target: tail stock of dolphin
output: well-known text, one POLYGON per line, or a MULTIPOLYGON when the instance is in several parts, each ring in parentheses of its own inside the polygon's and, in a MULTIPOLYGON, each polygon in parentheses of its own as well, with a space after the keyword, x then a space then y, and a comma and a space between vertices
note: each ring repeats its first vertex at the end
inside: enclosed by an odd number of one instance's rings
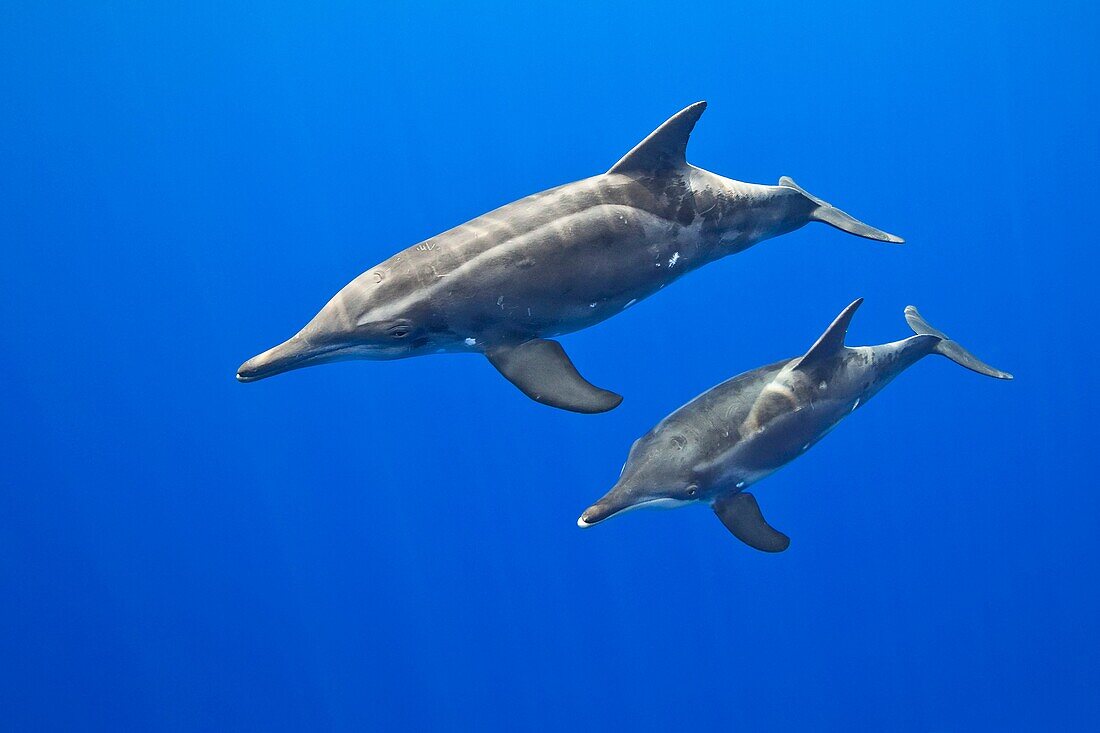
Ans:
POLYGON ((917 335, 930 335, 940 339, 939 343, 934 347, 933 352, 945 356, 960 365, 978 373, 998 379, 1009 380, 1013 379, 1013 375, 993 367, 983 362, 966 349, 943 333, 930 325, 921 315, 915 306, 910 305, 905 308, 904 314, 907 322, 917 335))
POLYGON ((867 225, 828 203, 814 196, 796 184, 794 180, 786 175, 779 179, 778 185, 796 190, 818 206, 809 216, 814 221, 823 222, 843 231, 862 237, 874 240, 898 244, 905 243, 902 238, 867 225))

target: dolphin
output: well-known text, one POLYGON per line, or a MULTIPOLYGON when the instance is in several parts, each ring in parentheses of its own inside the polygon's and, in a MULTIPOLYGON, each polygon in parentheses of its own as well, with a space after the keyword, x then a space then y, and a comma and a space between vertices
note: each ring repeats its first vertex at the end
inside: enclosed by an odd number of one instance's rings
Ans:
POLYGON ((612 410, 623 398, 584 380, 554 337, 599 323, 654 293, 693 269, 816 220, 865 238, 900 244, 904 240, 866 225, 803 190, 785 176, 775 186, 741 183, 689 165, 684 157, 689 135, 707 104, 699 101, 674 115, 617 162, 607 173, 528 196, 410 247, 358 276, 338 293, 291 339, 246 361, 236 373, 240 382, 251 382, 302 367, 349 359, 394 359, 441 352, 480 353, 525 395, 541 403, 584 414, 612 410))
POLYGON ((801 455, 907 368, 929 354, 939 354, 977 373, 1000 379, 1012 379, 1012 375, 985 364, 945 334, 930 326, 912 305, 905 308, 905 318, 916 335, 903 340, 875 346, 849 347, 844 343, 848 325, 862 298, 848 306, 804 355, 747 371, 713 388, 676 410, 633 444, 618 481, 608 493, 582 513, 577 524, 584 529, 631 509, 643 507, 677 507, 694 503, 709 504, 724 526, 738 539, 759 551, 779 552, 788 548, 789 538, 765 522, 755 497, 746 489, 801 455))

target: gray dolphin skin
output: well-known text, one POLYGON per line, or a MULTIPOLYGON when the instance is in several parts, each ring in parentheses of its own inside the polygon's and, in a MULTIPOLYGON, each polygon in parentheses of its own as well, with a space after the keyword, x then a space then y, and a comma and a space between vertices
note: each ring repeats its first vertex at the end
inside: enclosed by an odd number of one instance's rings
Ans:
POLYGON ((616 486, 581 515, 577 525, 585 528, 629 510, 642 507, 674 507, 695 503, 708 503, 729 532, 753 548, 767 552, 781 552, 789 546, 789 538, 767 524, 749 487, 802 454, 903 371, 928 354, 940 354, 973 371, 999 379, 1012 379, 1012 375, 986 365, 944 334, 928 325, 913 306, 906 307, 905 316, 915 335, 900 341, 874 346, 848 347, 843 343, 850 320, 863 299, 848 306, 804 355, 751 370, 716 386, 672 413, 633 445, 616 486))
POLYGON ((583 413, 603 412, 618 406, 622 397, 585 381, 554 337, 594 325, 651 295, 691 270, 817 220, 861 237, 895 243, 904 241, 860 222, 803 190, 785 176, 775 186, 740 183, 689 165, 684 158, 688 137, 707 104, 699 101, 674 115, 604 174, 528 196, 408 248, 359 276, 337 293, 311 321, 289 340, 243 363, 236 374, 241 382, 252 382, 298 368, 347 359, 394 359, 434 353, 481 353, 528 397, 547 405, 583 413))

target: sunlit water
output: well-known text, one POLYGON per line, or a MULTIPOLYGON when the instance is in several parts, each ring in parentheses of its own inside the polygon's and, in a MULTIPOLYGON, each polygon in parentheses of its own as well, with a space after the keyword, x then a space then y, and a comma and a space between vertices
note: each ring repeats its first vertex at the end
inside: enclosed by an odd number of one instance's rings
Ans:
POLYGON ((1084 3, 936 3, 909 9, 880 4, 617 3, 554 9, 511 4, 373 11, 362 3, 216 3, 17 3, 0 10, 0 318, 5 334, 0 370, 0 728, 13 731, 630 730, 996 731, 1091 730, 1099 724, 1096 402, 1097 11, 1084 3), (907 237, 903 247, 865 241, 817 224, 704 268, 601 325, 561 339, 585 377, 626 397, 605 416, 570 415, 529 402, 477 355, 324 365, 244 386, 233 379, 240 362, 290 336, 354 275, 417 241, 526 194, 604 171, 667 116, 698 98, 711 102, 688 148, 691 162, 734 179, 773 183, 783 174, 864 221, 907 237), (985 379, 937 357, 918 363, 804 456, 753 489, 767 518, 793 540, 785 554, 763 555, 735 541, 706 508, 633 512, 582 532, 576 517, 614 483, 632 441, 686 400, 741 371, 803 352, 844 305, 863 295, 849 343, 874 344, 907 336, 902 310, 909 303, 984 359, 1017 375, 1013 383, 985 379))

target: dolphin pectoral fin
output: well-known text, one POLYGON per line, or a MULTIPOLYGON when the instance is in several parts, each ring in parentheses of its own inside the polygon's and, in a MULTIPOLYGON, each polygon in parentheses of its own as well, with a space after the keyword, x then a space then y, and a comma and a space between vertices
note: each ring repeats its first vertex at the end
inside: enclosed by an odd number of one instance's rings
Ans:
POLYGON ((789 538, 769 525, 763 517, 755 498, 751 493, 742 492, 718 499, 713 506, 715 513, 726 528, 737 538, 754 549, 773 553, 785 551, 790 543, 789 538))
POLYGON ((596 413, 608 411, 618 406, 622 400, 621 396, 590 384, 580 375, 560 344, 556 340, 534 339, 515 346, 500 347, 486 351, 487 358, 500 373, 533 400, 555 407, 581 413, 596 413))

